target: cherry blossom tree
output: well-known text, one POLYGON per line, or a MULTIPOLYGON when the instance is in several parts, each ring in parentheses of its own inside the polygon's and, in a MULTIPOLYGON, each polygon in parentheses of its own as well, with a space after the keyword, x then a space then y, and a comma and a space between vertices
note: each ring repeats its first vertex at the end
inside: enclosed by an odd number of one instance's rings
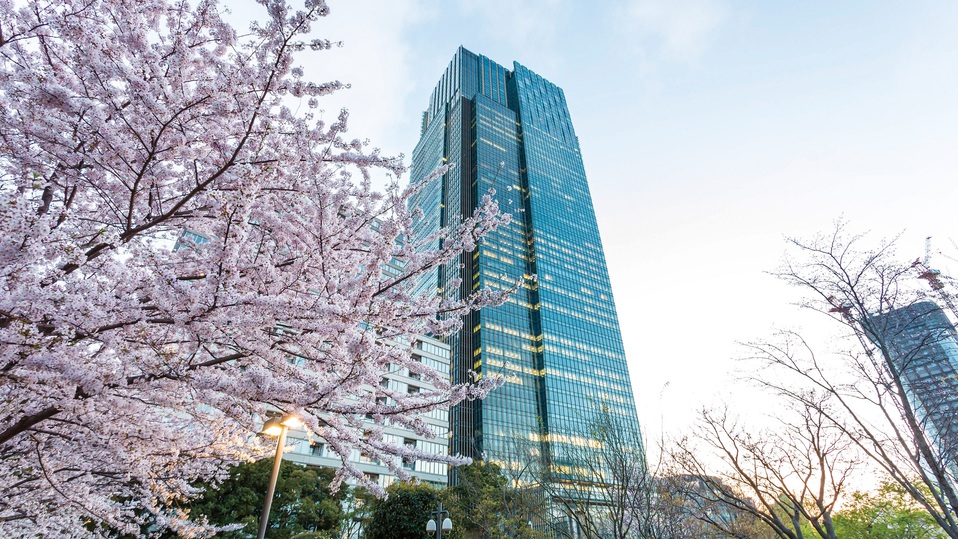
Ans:
POLYGON ((167 530, 194 536, 210 535, 215 529, 174 508, 194 494, 197 481, 222 481, 230 464, 263 455, 264 447, 254 436, 269 410, 297 414, 345 463, 335 481, 363 477, 346 459, 355 448, 388 464, 403 478, 402 457, 460 462, 465 459, 424 454, 386 442, 381 427, 389 421, 428 434, 418 414, 483 396, 495 383, 489 379, 453 386, 445 376, 411 360, 408 349, 387 344, 455 330, 465 311, 505 301, 510 291, 481 291, 459 303, 412 294, 418 278, 473 247, 482 235, 508 220, 488 194, 478 212, 426 239, 409 234, 417 217, 405 203, 423 185, 374 191, 369 174, 376 168, 398 178, 403 164, 346 137, 346 112, 330 123, 314 116, 318 98, 344 85, 307 82, 296 62, 335 44, 310 37, 311 25, 329 11, 323 0, 306 0, 296 8, 283 0, 261 0, 261 17, 244 36, 225 22, 216 0, 48 0, 24 3, 0 1, 0 361, 0 536, 52 536, 151 535, 167 530), (386 393, 378 382, 390 365, 412 368, 437 389, 412 395, 386 393))

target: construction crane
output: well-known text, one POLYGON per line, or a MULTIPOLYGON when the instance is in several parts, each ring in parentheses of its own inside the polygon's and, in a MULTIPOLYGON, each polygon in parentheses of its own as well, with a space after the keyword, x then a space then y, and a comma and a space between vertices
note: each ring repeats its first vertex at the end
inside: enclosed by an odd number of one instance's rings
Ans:
POLYGON ((856 313, 853 312, 854 304, 847 300, 841 300, 832 295, 825 299, 831 306, 828 312, 838 314, 854 333, 862 348, 874 367, 880 371, 887 366, 881 354, 876 354, 876 346, 874 342, 866 336, 866 325, 863 321, 856 318, 856 313))
POLYGON ((927 236, 925 246, 925 254, 923 259, 916 259, 911 265, 919 272, 918 278, 927 281, 929 286, 938 296, 951 312, 954 317, 958 320, 958 310, 953 299, 946 289, 945 283, 941 279, 941 272, 930 267, 931 249, 931 236, 927 236))
MULTIPOLYGON (((916 259, 911 265, 918 271, 918 278, 927 281, 929 286, 942 302, 949 310, 956 320, 958 320, 958 308, 941 277, 941 272, 930 267, 931 249, 931 236, 926 238, 924 259, 916 259)), ((873 355, 875 350, 869 345, 870 341, 865 334, 865 325, 862 320, 857 319, 856 315, 868 316, 868 314, 857 313, 854 304, 848 301, 830 295, 826 300, 830 304, 829 312, 841 317, 847 325, 851 327, 869 358, 874 362, 878 359, 873 355)))

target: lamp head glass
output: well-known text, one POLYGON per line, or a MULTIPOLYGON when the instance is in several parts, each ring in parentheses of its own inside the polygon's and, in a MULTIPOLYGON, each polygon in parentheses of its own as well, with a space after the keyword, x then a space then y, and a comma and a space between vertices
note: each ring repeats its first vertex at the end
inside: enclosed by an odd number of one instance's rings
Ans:
POLYGON ((279 436, 282 432, 284 426, 278 418, 271 418, 264 424, 261 433, 270 436, 274 437, 279 436))
POLYGON ((297 416, 292 414, 287 414, 281 421, 282 425, 293 429, 301 427, 304 423, 302 419, 297 416))

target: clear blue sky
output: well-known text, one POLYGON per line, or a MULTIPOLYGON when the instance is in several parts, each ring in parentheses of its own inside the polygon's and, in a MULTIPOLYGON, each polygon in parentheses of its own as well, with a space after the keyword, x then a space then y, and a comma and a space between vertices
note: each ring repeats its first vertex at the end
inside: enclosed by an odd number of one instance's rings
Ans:
MULTIPOLYGON (((805 323, 790 304, 799 297, 766 275, 780 260, 786 235, 806 236, 827 229, 843 215, 855 230, 873 231, 875 240, 907 229, 900 249, 906 259, 921 256, 927 234, 943 248, 956 238, 954 214, 958 171, 958 2, 755 2, 642 0, 576 1, 330 0, 332 15, 316 25, 315 35, 345 42, 342 48, 310 57, 306 76, 316 80, 340 79, 353 87, 324 105, 330 116, 342 105, 351 108, 353 132, 389 153, 410 154, 418 138, 420 115, 435 84, 459 44, 509 67, 515 59, 564 89, 580 141, 604 243, 642 422, 650 437, 688 425, 695 409, 719 395, 735 402, 737 393, 727 386, 738 350, 735 343, 767 336, 771 328, 805 323)), ((749 398, 737 403, 745 414, 756 407, 749 398)))

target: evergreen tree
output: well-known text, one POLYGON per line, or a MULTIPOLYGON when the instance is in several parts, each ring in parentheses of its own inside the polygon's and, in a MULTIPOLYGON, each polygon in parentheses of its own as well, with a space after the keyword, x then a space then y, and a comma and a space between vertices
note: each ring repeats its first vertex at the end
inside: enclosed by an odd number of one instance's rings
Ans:
POLYGON ((439 501, 439 493, 435 488, 420 484, 395 483, 386 489, 388 497, 374 501, 370 511, 370 520, 365 529, 364 539, 423 539, 426 535, 426 525, 439 501))
POLYGON ((493 539, 516 538, 530 539, 538 535, 528 523, 541 511, 542 492, 518 489, 511 486, 498 465, 491 462, 483 461, 458 468, 459 482, 443 493, 443 497, 455 519, 454 537, 466 537, 472 539, 493 539))
MULTIPOLYGON (((338 530, 344 517, 342 502, 348 494, 348 488, 341 488, 335 495, 330 493, 330 484, 336 472, 329 468, 308 468, 286 461, 281 466, 270 516, 270 523, 265 537, 272 539, 287 539, 308 532, 332 532, 338 530)), ((233 531, 220 533, 216 536, 228 539, 237 539, 255 536, 273 464, 272 459, 263 459, 252 463, 239 465, 232 469, 229 478, 216 488, 207 487, 202 497, 188 507, 193 518, 204 516, 214 525, 242 524, 243 528, 233 531)))

